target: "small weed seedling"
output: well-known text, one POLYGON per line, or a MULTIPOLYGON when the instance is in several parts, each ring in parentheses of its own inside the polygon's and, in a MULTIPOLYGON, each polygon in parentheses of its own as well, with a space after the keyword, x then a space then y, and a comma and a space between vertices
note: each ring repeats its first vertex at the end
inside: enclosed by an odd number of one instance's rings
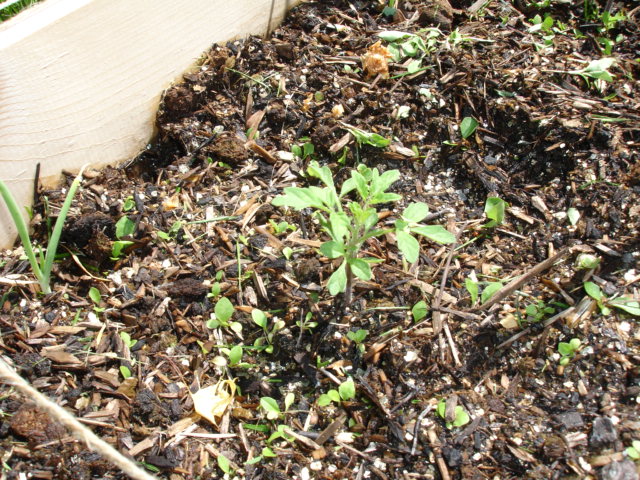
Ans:
POLYGON ((116 260, 120 258, 124 252, 125 249, 135 242, 128 240, 123 240, 123 238, 131 236, 135 233, 136 227, 135 223, 125 215, 123 216, 117 221, 115 226, 116 232, 115 232, 117 240, 113 243, 111 256, 112 260, 116 260))
POLYGON ((625 451, 629 458, 630 458, 635 461, 636 461, 640 460, 640 440, 633 440, 632 443, 625 451))
POLYGON ((131 338, 131 337, 128 332, 123 331, 119 333, 119 335, 125 345, 130 349, 134 347, 134 346, 137 342, 137 340, 131 338))
POLYGON ((458 405, 455 406, 455 419, 452 421, 446 421, 446 399, 441 399, 437 405, 436 410, 437 415, 445 421, 445 426, 449 429, 466 425, 471 420, 468 414, 462 406, 458 405))
POLYGON ((308 137, 304 137, 299 139, 304 143, 300 144, 294 144, 291 148, 291 153, 296 157, 302 160, 306 160, 308 158, 313 156, 315 152, 315 148, 313 144, 308 137))
POLYGON ((560 342, 557 347, 559 352, 561 356, 559 363, 562 367, 568 365, 571 360, 581 348, 581 342, 578 338, 574 338, 567 342, 560 342))
POLYGON ((88 294, 90 299, 91 299, 94 304, 94 306, 93 310, 97 313, 101 313, 105 311, 105 308, 100 306, 102 300, 100 291, 96 288, 92 286, 89 290, 88 294))
MULTIPOLYGON (((330 169, 312 160, 308 169, 309 176, 319 178, 326 187, 313 186, 305 188, 295 187, 285 188, 284 195, 278 196, 272 201, 272 205, 293 207, 296 211, 312 207, 322 229, 331 239, 321 245, 320 252, 329 259, 343 258, 341 264, 328 280, 328 288, 331 295, 345 292, 345 305, 350 306, 354 275, 367 282, 372 276, 370 264, 381 262, 374 258, 359 258, 360 251, 367 239, 390 233, 393 229, 377 229, 378 213, 374 205, 398 201, 402 196, 386 191, 400 176, 399 170, 390 170, 380 174, 376 168, 372 169, 364 165, 360 165, 351 172, 351 178, 343 183, 340 194, 336 190, 330 169), (348 202, 346 210, 343 206, 344 197, 355 189, 360 200, 348 202)), ((428 206, 423 203, 411 203, 403 212, 400 219, 396 220, 394 228, 398 247, 405 259, 412 263, 418 259, 420 248, 419 243, 413 235, 419 234, 439 243, 453 243, 456 237, 441 226, 427 226, 419 223, 428 215, 428 206)))
POLYGON ((478 122, 475 118, 471 117, 465 117, 460 124, 460 132, 463 139, 467 139, 469 137, 474 134, 478 126, 478 122))
POLYGON ((81 183, 84 166, 73 181, 70 187, 64 202, 59 213, 44 254, 40 247, 37 258, 34 250, 34 246, 31 241, 28 227, 22 216, 16 201, 5 183, 0 180, 0 193, 6 205, 12 219, 16 227, 27 258, 43 294, 51 294, 50 282, 51 272, 65 221, 68 214, 74 197, 81 183))
POLYGON ((276 333, 285 327, 285 323, 283 320, 275 318, 270 328, 267 316, 264 312, 258 309, 253 309, 251 313, 253 321, 263 330, 264 336, 257 338, 254 343, 254 347, 261 349, 270 354, 273 352, 273 341, 276 333))
POLYGON ((332 402, 341 403, 341 401, 347 401, 352 400, 355 396, 356 391, 355 389, 355 385, 352 379, 349 379, 339 385, 338 390, 332 389, 325 394, 321 394, 317 401, 318 406, 322 407, 328 405, 332 402))
POLYGON ((418 322, 425 318, 428 312, 428 308, 426 303, 423 299, 415 304, 412 308, 411 312, 414 320, 414 322, 418 322))
POLYGON ((526 317, 522 321, 529 323, 538 323, 551 314, 555 313, 555 309, 544 302, 545 301, 540 300, 536 303, 529 304, 525 308, 525 313, 526 317))
POLYGON ((214 283, 212 285, 209 293, 207 293, 207 297, 209 298, 213 298, 215 299, 219 297, 221 292, 221 287, 220 282, 222 278, 223 274, 222 270, 216 272, 215 279, 214 283))
POLYGON ((485 203, 484 213, 490 221, 484 225, 484 228, 492 228, 502 224, 504 220, 505 209, 510 205, 499 197, 488 197, 485 203))
POLYGON ((296 231, 296 226, 292 225, 285 221, 279 222, 277 223, 271 219, 269 219, 269 223, 273 232, 273 234, 277 236, 287 232, 287 230, 296 231))
POLYGON ((206 322, 207 327, 213 329, 221 327, 227 327, 237 333, 242 332, 242 325, 238 322, 231 322, 230 320, 234 312, 234 307, 227 297, 222 297, 216 304, 214 308, 214 313, 210 314, 210 319, 206 322))
POLYGON ((356 348, 361 352, 359 353, 364 353, 365 349, 364 342, 368 334, 368 330, 360 329, 356 331, 351 331, 347 332, 347 338, 352 341, 356 344, 356 348))

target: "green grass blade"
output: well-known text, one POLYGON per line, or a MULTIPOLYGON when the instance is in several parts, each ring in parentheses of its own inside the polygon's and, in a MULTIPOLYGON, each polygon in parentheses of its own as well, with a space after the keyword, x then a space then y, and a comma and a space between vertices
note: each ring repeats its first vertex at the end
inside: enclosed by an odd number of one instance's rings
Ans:
POLYGON ((45 291, 48 287, 48 280, 44 285, 42 272, 32 247, 31 241, 28 230, 28 227, 21 214, 20 209, 10 191, 4 182, 0 180, 0 194, 5 202, 16 227, 26 255, 32 268, 33 272, 37 279, 43 291, 45 291))
POLYGON ((49 286, 50 275, 60 239, 63 227, 74 197, 76 192, 78 189, 82 180, 82 175, 85 167, 82 167, 80 171, 72 183, 70 187, 57 219, 48 244, 44 263, 42 270, 43 280, 46 280, 47 286, 49 286))

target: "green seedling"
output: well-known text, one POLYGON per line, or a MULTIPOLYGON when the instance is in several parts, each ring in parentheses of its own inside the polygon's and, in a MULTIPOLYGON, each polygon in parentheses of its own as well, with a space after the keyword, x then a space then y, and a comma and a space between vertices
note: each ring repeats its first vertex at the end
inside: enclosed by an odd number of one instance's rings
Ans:
POLYGON ((559 363, 562 367, 568 365, 571 360, 581 348, 581 342, 578 338, 574 338, 567 342, 560 342, 557 347, 559 352, 561 356, 559 363))
POLYGON ((136 225, 133 221, 126 216, 122 216, 116 223, 115 230, 116 237, 118 240, 114 241, 112 245, 111 259, 116 260, 121 257, 126 249, 135 242, 128 240, 121 240, 125 237, 130 237, 135 233, 136 225))
POLYGON ((161 231, 157 231, 156 234, 161 240, 168 241, 176 237, 179 232, 183 226, 183 222, 179 221, 175 221, 171 226, 168 232, 161 231))
POLYGON ((470 417, 463 407, 459 405, 455 406, 455 418, 453 422, 446 421, 446 399, 441 399, 437 405, 436 410, 437 415, 441 417, 445 422, 446 428, 451 429, 455 427, 460 427, 465 425, 470 422, 470 417))
POLYGON ((308 137, 304 137, 300 139, 303 143, 301 144, 294 144, 291 148, 291 153, 296 157, 302 160, 306 160, 308 158, 313 156, 315 152, 315 148, 313 144, 308 137))
POLYGON ((629 458, 633 459, 632 460, 636 461, 640 460, 640 440, 633 440, 631 446, 627 447, 625 451, 629 458))
POLYGON ((540 299, 537 303, 533 303, 526 306, 524 312, 526 316, 522 321, 529 323, 538 323, 544 319, 549 315, 555 314, 555 309, 547 304, 540 299))
POLYGON ((352 379, 349 379, 339 385, 338 390, 333 389, 329 390, 326 394, 321 394, 317 401, 319 407, 326 406, 333 402, 340 404, 342 400, 343 401, 347 401, 352 400, 355 396, 355 385, 352 379))
POLYGON ((475 118, 471 117, 465 117, 460 124, 460 129, 461 135, 463 139, 467 139, 469 137, 474 134, 478 126, 478 122, 475 118))
POLYGON ((133 196, 128 196, 125 200, 123 204, 122 211, 127 212, 132 210, 136 207, 135 201, 133 196))
POLYGON ((217 270, 215 277, 215 281, 212 285, 209 293, 207 293, 207 297, 210 298, 217 298, 220 296, 221 290, 220 280, 222 279, 223 274, 222 270, 218 271, 217 270))
POLYGON ((134 347, 134 346, 137 342, 137 340, 131 338, 131 337, 128 332, 122 331, 119 334, 119 335, 125 345, 130 349, 134 347))
POLYGON ((241 364, 243 353, 243 345, 234 345, 231 349, 225 348, 220 349, 221 352, 227 355, 229 362, 229 366, 233 367, 238 366, 244 366, 241 364))
POLYGON ((22 215, 15 199, 5 183, 0 180, 0 193, 6 205, 10 215, 17 229, 26 256, 43 294, 50 294, 51 290, 50 281, 53 264, 57 251, 64 224, 67 217, 74 197, 81 183, 84 166, 73 181, 66 196, 50 237, 46 249, 46 254, 40 247, 37 258, 29 233, 28 227, 22 215))
POLYGON ((600 264, 601 260, 598 256, 592 254, 582 253, 577 256, 575 264, 576 268, 581 269, 590 269, 592 270, 597 268, 600 264))
POLYGON ((91 299, 94 304, 93 310, 97 313, 101 313, 105 311, 106 310, 104 307, 100 307, 101 302, 102 300, 100 291, 96 288, 92 286, 89 290, 88 294, 90 299, 91 299))
POLYGON ((502 224, 504 220, 505 211, 509 204, 503 200, 498 197, 490 197, 486 199, 484 210, 485 214, 490 221, 484 225, 484 228, 492 228, 502 224))
POLYGON ((398 63, 403 62, 407 59, 414 59, 407 66, 407 72, 393 78, 414 74, 426 69, 423 65, 423 61, 426 56, 436 51, 443 36, 442 32, 437 28, 428 28, 421 31, 417 34, 399 31, 385 31, 377 34, 381 39, 388 43, 387 48, 392 56, 392 60, 398 63))
POLYGON ((640 302, 628 297, 621 297, 609 298, 604 294, 599 286, 592 282, 588 281, 583 284, 586 293, 597 302, 598 307, 603 315, 609 315, 611 312, 610 307, 616 308, 634 316, 640 316, 640 302))
POLYGON ((229 459, 227 459, 224 455, 220 454, 218 454, 216 458, 218 466, 219 467, 221 471, 227 475, 232 476, 234 472, 231 466, 229 459))
POLYGON ((356 331, 351 331, 347 332, 347 338, 352 341, 356 344, 356 348, 361 352, 359 353, 364 353, 365 347, 364 342, 368 334, 368 330, 360 329, 356 331))
POLYGON ((307 312, 304 318, 304 320, 300 320, 296 321, 296 325, 301 329, 301 334, 306 331, 310 331, 318 326, 318 322, 310 320, 314 317, 313 316, 312 312, 307 312))
POLYGON ((312 207, 322 229, 332 239, 320 245, 320 253, 331 259, 343 259, 340 265, 330 277, 327 285, 331 295, 345 292, 345 305, 350 305, 354 276, 366 281, 370 280, 372 276, 370 265, 381 261, 374 258, 359 258, 359 254, 365 242, 370 238, 380 236, 395 230, 397 245, 406 260, 412 263, 418 259, 420 248, 419 242, 413 235, 418 234, 438 243, 453 243, 456 237, 441 226, 419 224, 428 215, 429 209, 425 203, 411 203, 403 212, 400 219, 396 220, 394 229, 377 229, 378 213, 374 205, 398 201, 402 196, 386 191, 400 176, 399 170, 391 170, 380 174, 376 168, 371 169, 363 164, 351 171, 351 178, 344 182, 338 194, 329 168, 312 161, 308 169, 308 176, 320 179, 325 187, 289 187, 284 189, 284 195, 278 196, 272 201, 273 205, 290 207, 299 210, 312 207), (359 201, 348 202, 346 210, 343 205, 344 197, 353 191, 357 193, 359 201))
POLYGON ((294 252, 292 248, 287 246, 285 247, 283 247, 282 251, 283 257, 284 255, 285 259, 290 260, 294 252))
POLYGON ((119 368, 120 372, 124 379, 127 379, 131 377, 132 375, 132 374, 130 370, 127 366, 120 366, 119 368))
POLYGON ((275 236, 280 235, 284 233, 288 230, 295 231, 296 229, 295 225, 292 225, 285 221, 282 221, 277 223, 273 220, 269 218, 269 223, 275 236))
POLYGON ((376 133, 370 132, 365 131, 355 127, 349 126, 345 124, 347 129, 354 137, 359 147, 363 145, 369 145, 378 148, 385 148, 390 144, 390 140, 376 133))
POLYGON ((571 207, 569 209, 568 207, 566 214, 567 214, 567 218, 572 226, 576 225, 580 217, 580 213, 576 208, 572 207, 571 207))
POLYGON ((210 319, 206 322, 207 327, 212 329, 222 327, 229 328, 239 334, 242 330, 242 325, 238 322, 231 322, 230 320, 234 312, 234 307, 227 297, 222 297, 216 304, 214 308, 214 313, 210 314, 210 319))
POLYGON ((418 322, 425 318, 428 312, 428 307, 425 301, 421 300, 415 304, 412 308, 411 312, 414 320, 414 322, 418 322))
POLYGON ((251 313, 253 321, 263 330, 264 336, 257 338, 254 343, 254 347, 262 349, 267 353, 271 354, 274 348, 273 345, 274 338, 276 333, 285 327, 285 322, 282 320, 275 317, 270 328, 267 316, 264 312, 258 309, 253 309, 251 313))

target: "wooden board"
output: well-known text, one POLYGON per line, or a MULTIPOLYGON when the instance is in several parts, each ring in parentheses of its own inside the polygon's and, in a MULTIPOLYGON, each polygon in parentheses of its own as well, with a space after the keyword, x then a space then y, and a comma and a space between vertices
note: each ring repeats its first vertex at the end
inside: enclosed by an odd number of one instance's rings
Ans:
MULTIPOLYGON (((0 25, 0 178, 9 185, 20 205, 30 205, 33 194, 33 181, 37 163, 41 164, 41 180, 48 186, 57 183, 61 169, 76 171, 86 163, 97 167, 130 159, 143 149, 152 136, 155 116, 161 93, 197 60, 199 56, 213 44, 252 34, 266 34, 280 22, 289 8, 300 0, 77 0, 47 0, 0 25)), ((10 247, 15 237, 15 229, 4 205, 0 200, 0 247, 10 247)))

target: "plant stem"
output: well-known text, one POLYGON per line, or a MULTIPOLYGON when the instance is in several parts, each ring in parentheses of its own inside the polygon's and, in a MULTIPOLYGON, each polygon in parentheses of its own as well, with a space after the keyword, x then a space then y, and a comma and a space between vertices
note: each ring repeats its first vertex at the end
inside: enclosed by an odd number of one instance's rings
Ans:
POLYGON ((350 264, 346 263, 345 269, 347 278, 345 292, 344 297, 344 301, 345 307, 350 306, 352 300, 353 278, 353 273, 350 264))

